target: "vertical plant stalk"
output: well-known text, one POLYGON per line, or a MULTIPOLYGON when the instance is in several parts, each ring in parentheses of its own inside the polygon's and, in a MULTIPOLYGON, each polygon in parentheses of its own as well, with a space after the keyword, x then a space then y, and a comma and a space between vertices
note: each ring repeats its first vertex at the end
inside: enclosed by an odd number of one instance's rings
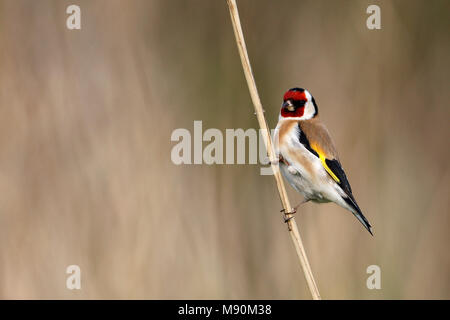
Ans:
MULTIPOLYGON (((237 45, 248 86, 251 97, 256 113, 257 119, 262 130, 262 135, 271 164, 278 190, 281 202, 285 212, 292 212, 292 208, 290 204, 282 178, 279 170, 278 159, 276 158, 271 137, 264 114, 263 108, 259 97, 251 67, 247 51, 242 30, 236 2, 235 0, 227 0, 237 45)), ((313 299, 317 301, 321 299, 317 286, 315 282, 309 262, 303 245, 297 225, 292 214, 288 214, 287 218, 291 220, 287 221, 289 233, 294 245, 302 268, 310 291, 313 299)))

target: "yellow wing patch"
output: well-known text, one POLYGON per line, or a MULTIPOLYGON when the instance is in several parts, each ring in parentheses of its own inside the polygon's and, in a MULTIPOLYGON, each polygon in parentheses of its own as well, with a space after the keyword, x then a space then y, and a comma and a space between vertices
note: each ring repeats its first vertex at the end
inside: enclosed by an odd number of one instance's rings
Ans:
POLYGON ((312 149, 318 153, 316 154, 318 154, 322 164, 325 169, 330 175, 337 183, 340 183, 340 180, 328 166, 326 163, 326 159, 324 153, 321 149, 317 144, 312 143, 311 146, 312 149))

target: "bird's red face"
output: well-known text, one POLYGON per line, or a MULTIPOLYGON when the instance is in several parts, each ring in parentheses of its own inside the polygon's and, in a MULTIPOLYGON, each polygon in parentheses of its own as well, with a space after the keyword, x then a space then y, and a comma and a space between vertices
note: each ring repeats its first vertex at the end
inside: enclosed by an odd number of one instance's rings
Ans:
POLYGON ((307 90, 300 88, 292 88, 285 93, 283 99, 283 103, 281 109, 281 117, 286 118, 302 118, 309 119, 313 117, 317 114, 317 107, 315 103, 314 99, 307 90))

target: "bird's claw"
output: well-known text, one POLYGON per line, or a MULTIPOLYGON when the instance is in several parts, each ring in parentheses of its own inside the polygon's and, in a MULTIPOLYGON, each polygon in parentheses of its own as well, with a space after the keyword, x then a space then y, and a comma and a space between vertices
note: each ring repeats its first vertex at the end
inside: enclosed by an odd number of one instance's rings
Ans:
POLYGON ((297 212, 295 207, 294 209, 293 207, 292 211, 288 212, 286 212, 286 208, 285 210, 284 208, 279 211, 283 213, 284 213, 284 222, 287 223, 294 217, 293 215, 297 212))
POLYGON ((284 208, 280 210, 281 213, 285 213, 285 215, 294 214, 297 212, 296 209, 297 208, 293 208, 291 212, 286 212, 286 208, 285 210, 284 208))

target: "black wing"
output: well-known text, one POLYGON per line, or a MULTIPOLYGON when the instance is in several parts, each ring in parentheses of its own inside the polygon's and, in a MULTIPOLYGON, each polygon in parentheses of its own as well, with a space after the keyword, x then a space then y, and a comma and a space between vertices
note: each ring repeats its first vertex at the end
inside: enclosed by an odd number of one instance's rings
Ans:
POLYGON ((340 163, 337 159, 329 160, 330 159, 325 159, 325 161, 327 165, 334 174, 338 177, 339 181, 340 182, 337 182, 347 195, 351 196, 352 194, 352 190, 345 173, 340 163))
POLYGON ((355 215, 356 217, 372 235, 371 226, 368 220, 366 219, 358 205, 352 193, 351 187, 339 161, 335 159, 333 160, 326 159, 325 161, 327 165, 338 178, 341 182, 337 182, 345 193, 346 193, 347 197, 343 197, 347 204, 351 207, 356 211, 355 215))

